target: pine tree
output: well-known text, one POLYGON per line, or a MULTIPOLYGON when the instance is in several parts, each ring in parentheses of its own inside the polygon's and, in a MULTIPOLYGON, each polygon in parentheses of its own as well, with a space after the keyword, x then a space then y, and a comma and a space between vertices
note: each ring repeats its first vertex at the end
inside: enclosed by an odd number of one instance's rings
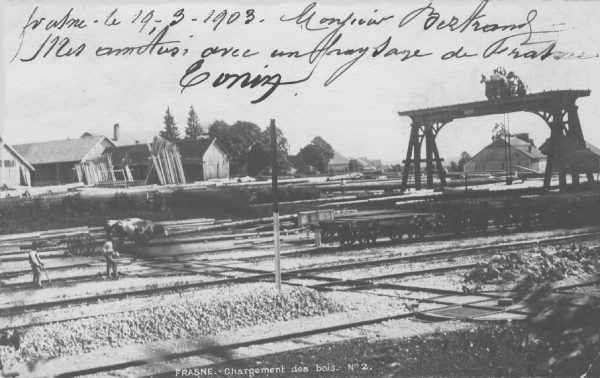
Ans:
POLYGON ((165 126, 163 131, 161 131, 159 135, 163 138, 171 142, 180 139, 180 134, 178 129, 175 123, 174 118, 171 114, 168 106, 166 113, 164 117, 164 124, 165 126))
POLYGON ((190 106, 190 110, 189 110, 187 122, 187 126, 185 130, 185 135, 186 133, 185 139, 198 140, 202 136, 203 132, 202 128, 199 122, 198 117, 193 107, 194 106, 190 106))

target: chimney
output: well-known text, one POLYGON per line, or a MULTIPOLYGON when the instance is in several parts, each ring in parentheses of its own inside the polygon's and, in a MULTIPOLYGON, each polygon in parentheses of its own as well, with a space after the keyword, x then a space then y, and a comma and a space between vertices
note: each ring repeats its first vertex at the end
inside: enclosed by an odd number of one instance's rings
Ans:
POLYGON ((114 125, 114 132, 113 139, 114 141, 118 141, 119 137, 119 124, 117 123, 115 124, 114 125))

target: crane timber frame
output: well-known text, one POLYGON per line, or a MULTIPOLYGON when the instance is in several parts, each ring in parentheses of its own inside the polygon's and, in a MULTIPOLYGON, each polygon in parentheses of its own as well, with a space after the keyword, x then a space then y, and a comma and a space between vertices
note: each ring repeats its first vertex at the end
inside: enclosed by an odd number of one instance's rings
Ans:
MULTIPOLYGON (((466 103, 422 109, 399 112, 399 116, 407 116, 411 118, 411 131, 405 160, 401 188, 404 192, 407 188, 411 164, 414 164, 414 185, 416 190, 422 190, 421 175, 421 146, 425 142, 426 188, 433 188, 434 163, 442 188, 446 183, 445 173, 439 154, 436 142, 436 138, 440 130, 447 124, 456 119, 517 112, 531 112, 541 117, 550 128, 550 137, 544 181, 544 187, 549 188, 553 170, 557 170, 559 175, 559 187, 563 190, 566 186, 566 171, 570 169, 573 184, 578 186, 580 169, 579 164, 568 164, 567 154, 573 152, 564 147, 568 145, 567 140, 574 141, 576 150, 585 150, 586 146, 577 111, 576 101, 579 97, 590 96, 591 90, 556 90, 501 99, 466 103)), ((585 170, 588 182, 593 182, 593 172, 589 169, 585 170)))

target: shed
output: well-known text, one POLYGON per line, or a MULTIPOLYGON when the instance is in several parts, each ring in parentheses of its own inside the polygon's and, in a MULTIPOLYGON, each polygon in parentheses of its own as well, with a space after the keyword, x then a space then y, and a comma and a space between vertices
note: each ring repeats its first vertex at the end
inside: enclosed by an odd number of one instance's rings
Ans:
MULTIPOLYGON (((584 158, 590 163, 591 167, 594 172, 600 172, 600 149, 590 143, 586 141, 586 149, 584 153, 584 158)), ((539 148, 541 152, 546 156, 548 152, 548 144, 549 140, 546 140, 539 148)))
POLYGON ((31 186, 31 173, 35 171, 34 167, 28 162, 12 147, 8 144, 4 142, 0 136, 0 186, 5 186, 12 187, 21 185, 26 186, 31 186))
POLYGON ((114 142, 103 136, 86 133, 80 138, 14 145, 14 149, 27 161, 36 169, 32 179, 32 184, 37 186, 46 185, 57 185, 76 182, 79 181, 75 169, 75 165, 85 161, 97 158, 103 153, 106 148, 115 146, 114 142))
POLYGON ((334 150, 334 155, 328 163, 328 168, 329 172, 336 173, 349 172, 349 159, 339 153, 338 151, 334 150))
POLYGON ((122 170, 129 169, 132 180, 146 180, 148 174, 148 170, 150 166, 151 154, 151 149, 149 144, 144 143, 142 144, 138 144, 110 147, 105 150, 103 154, 110 155, 117 180, 125 180, 128 178, 122 170))
POLYGON ((512 172, 529 172, 544 173, 546 165, 546 156, 537 148, 533 144, 527 133, 511 136, 509 140, 503 137, 499 137, 493 138, 493 142, 480 151, 468 162, 464 166, 464 171, 470 173, 477 173, 506 172, 508 166, 509 156, 512 172))
POLYGON ((190 181, 206 181, 212 179, 229 179, 229 165, 231 158, 230 154, 217 139, 212 137, 195 140, 186 139, 177 141, 176 144, 179 148, 181 159, 186 177, 190 181))

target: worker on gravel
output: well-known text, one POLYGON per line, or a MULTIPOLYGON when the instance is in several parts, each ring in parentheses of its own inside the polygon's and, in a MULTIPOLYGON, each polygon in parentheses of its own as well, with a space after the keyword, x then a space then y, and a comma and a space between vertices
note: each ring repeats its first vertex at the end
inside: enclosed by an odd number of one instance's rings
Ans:
POLYGON ((112 239, 108 239, 104 244, 103 249, 106 261, 107 279, 113 278, 118 280, 117 260, 119 256, 118 252, 114 250, 113 245, 112 239))
POLYGON ((33 282, 35 287, 39 288, 43 287, 41 283, 41 273, 44 268, 44 264, 40 258, 37 251, 38 246, 36 242, 33 242, 29 254, 29 260, 33 273, 33 282))

